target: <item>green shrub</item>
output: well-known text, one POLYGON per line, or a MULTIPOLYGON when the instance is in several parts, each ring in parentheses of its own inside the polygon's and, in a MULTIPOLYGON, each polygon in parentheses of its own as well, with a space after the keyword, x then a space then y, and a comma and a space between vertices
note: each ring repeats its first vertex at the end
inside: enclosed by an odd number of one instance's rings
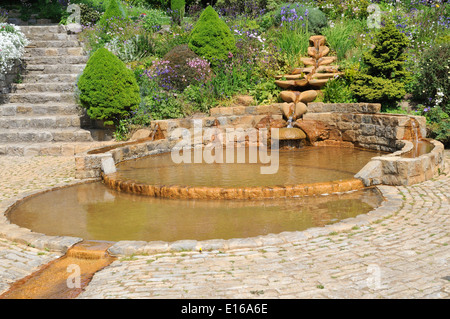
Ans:
POLYGON ((202 13, 193 28, 191 34, 189 41, 189 48, 200 56, 205 58, 212 63, 211 64, 216 65, 218 61, 227 59, 230 52, 234 53, 236 46, 234 37, 226 23, 222 21, 216 11, 209 5, 202 13))
POLYGON ((109 0, 109 3, 106 9, 106 10, 100 19, 99 23, 104 26, 108 27, 111 22, 116 19, 126 19, 127 15, 121 4, 119 0, 109 0))
POLYGON ((204 82, 208 79, 211 72, 208 62, 202 59, 190 49, 186 43, 175 47, 163 57, 163 60, 169 62, 169 67, 173 70, 172 74, 163 74, 161 77, 170 76, 170 81, 174 88, 182 92, 186 87, 195 82, 204 82))
POLYGON ((155 9, 151 10, 146 10, 146 15, 143 20, 143 26, 145 30, 151 32, 157 31, 162 28, 161 27, 162 25, 170 23, 170 19, 166 14, 165 12, 158 10, 153 10, 155 9))
POLYGON ((404 51, 409 42, 406 36, 397 30, 393 23, 388 21, 383 28, 380 29, 376 35, 375 46, 371 51, 367 52, 363 55, 363 61, 368 68, 356 76, 351 86, 351 90, 357 99, 364 102, 376 102, 381 103, 386 106, 393 106, 406 95, 405 82, 408 81, 409 75, 403 68, 406 57, 404 51))
POLYGON ((100 12, 92 8, 85 4, 80 4, 81 13, 80 22, 83 25, 89 25, 94 24, 98 21, 99 21, 102 15, 100 12))
POLYGON ((328 103, 352 103, 357 102, 353 95, 345 78, 341 77, 337 77, 337 78, 329 80, 323 89, 323 102, 328 103))
POLYGON ((125 64, 105 48, 100 48, 90 57, 84 70, 77 84, 79 92, 79 97, 81 105, 87 109, 87 114, 93 119, 104 120, 106 125, 117 124, 121 118, 127 117, 130 111, 136 108, 140 104, 139 88, 132 72, 126 68, 125 64))
POLYGON ((171 0, 171 6, 172 16, 173 22, 179 25, 181 25, 181 23, 183 19, 185 11, 185 0, 171 0))
POLYGON ((449 97, 450 87, 449 69, 450 61, 450 43, 446 43, 434 45, 423 53, 418 64, 416 76, 416 81, 414 87, 414 99, 427 105, 434 105, 439 104, 447 114, 450 114, 450 109, 449 105, 450 101, 449 97), (443 96, 439 97, 438 95, 438 91, 442 92, 443 96))

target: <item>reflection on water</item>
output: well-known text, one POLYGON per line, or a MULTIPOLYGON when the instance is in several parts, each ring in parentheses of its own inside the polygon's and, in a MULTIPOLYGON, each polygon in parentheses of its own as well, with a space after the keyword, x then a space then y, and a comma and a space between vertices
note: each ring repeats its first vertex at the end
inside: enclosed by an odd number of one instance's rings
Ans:
POLYGON ((109 241, 130 240, 138 240, 151 241, 155 240, 172 241, 184 239, 197 239, 195 240, 242 238, 286 231, 295 231, 328 224, 372 210, 381 203, 381 196, 374 188, 340 195, 317 196, 285 199, 278 199, 247 201, 231 200, 172 200, 119 193, 107 188, 99 182, 61 189, 35 196, 19 204, 9 215, 11 222, 36 232, 52 235, 73 236, 80 237, 86 240, 105 240, 109 241))
POLYGON ((418 157, 424 154, 430 153, 433 150, 434 146, 433 144, 425 140, 419 140, 413 142, 413 148, 411 151, 407 152, 404 154, 402 154, 402 157, 407 158, 413 158, 418 157))
POLYGON ((233 163, 214 163, 210 164, 202 163, 185 163, 175 164, 172 160, 170 153, 155 155, 135 160, 127 161, 118 165, 117 180, 131 180, 141 183, 155 185, 203 186, 222 187, 243 187, 289 185, 350 179, 369 162, 371 158, 383 154, 379 152, 352 148, 328 147, 306 147, 301 149, 279 150, 279 166, 277 174, 261 174, 260 169, 262 165, 267 166, 271 165, 259 162, 252 164, 249 160, 249 148, 245 153, 246 157, 244 163, 238 163, 236 151, 233 163))

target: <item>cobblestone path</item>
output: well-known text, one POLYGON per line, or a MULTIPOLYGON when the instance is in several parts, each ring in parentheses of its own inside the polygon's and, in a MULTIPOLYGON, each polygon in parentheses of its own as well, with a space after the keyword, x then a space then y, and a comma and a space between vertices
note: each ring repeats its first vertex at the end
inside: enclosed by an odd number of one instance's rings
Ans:
MULTIPOLYGON (((403 198, 403 206, 390 216, 368 226, 356 227, 348 232, 338 232, 304 241, 300 244, 286 244, 266 247, 218 251, 161 253, 152 255, 121 258, 96 274, 87 288, 78 298, 450 298, 450 175, 446 174, 434 180, 412 186, 395 188, 403 198)), ((74 181, 74 163, 68 158, 57 157, 33 158, 4 158, 0 159, 2 170, 0 180, 0 201, 26 190, 48 187, 59 182, 74 181)), ((36 270, 38 266, 56 258, 57 254, 39 251, 33 248, 2 240, 0 244, 0 294, 13 282, 36 270)), ((450 156, 447 150, 447 161, 450 156)))

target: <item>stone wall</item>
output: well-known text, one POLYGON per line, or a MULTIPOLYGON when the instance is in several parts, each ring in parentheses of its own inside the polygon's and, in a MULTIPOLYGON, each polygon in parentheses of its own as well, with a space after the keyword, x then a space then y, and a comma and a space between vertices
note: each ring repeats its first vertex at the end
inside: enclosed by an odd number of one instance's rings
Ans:
POLYGON ((435 140, 427 139, 434 147, 430 152, 413 158, 403 157, 404 154, 410 151, 413 147, 413 143, 409 141, 405 141, 405 145, 402 150, 383 156, 375 157, 358 172, 355 177, 363 181, 365 186, 380 185, 380 184, 389 185, 411 185, 425 181, 433 178, 444 172, 445 166, 444 148, 443 144, 435 140))
POLYGON ((22 69, 22 65, 18 59, 14 63, 13 67, 5 74, 0 74, 0 104, 4 104, 8 102, 8 95, 11 91, 11 84, 15 82, 20 73, 22 69))

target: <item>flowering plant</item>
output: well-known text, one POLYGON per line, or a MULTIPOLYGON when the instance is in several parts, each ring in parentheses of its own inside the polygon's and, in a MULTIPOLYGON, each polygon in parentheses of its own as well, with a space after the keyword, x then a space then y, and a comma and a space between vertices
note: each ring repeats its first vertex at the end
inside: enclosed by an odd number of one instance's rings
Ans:
POLYGON ((23 55, 25 46, 29 43, 24 34, 21 32, 19 27, 5 23, 0 23, 0 73, 4 74, 10 70, 13 65, 15 60, 20 59, 23 55))

